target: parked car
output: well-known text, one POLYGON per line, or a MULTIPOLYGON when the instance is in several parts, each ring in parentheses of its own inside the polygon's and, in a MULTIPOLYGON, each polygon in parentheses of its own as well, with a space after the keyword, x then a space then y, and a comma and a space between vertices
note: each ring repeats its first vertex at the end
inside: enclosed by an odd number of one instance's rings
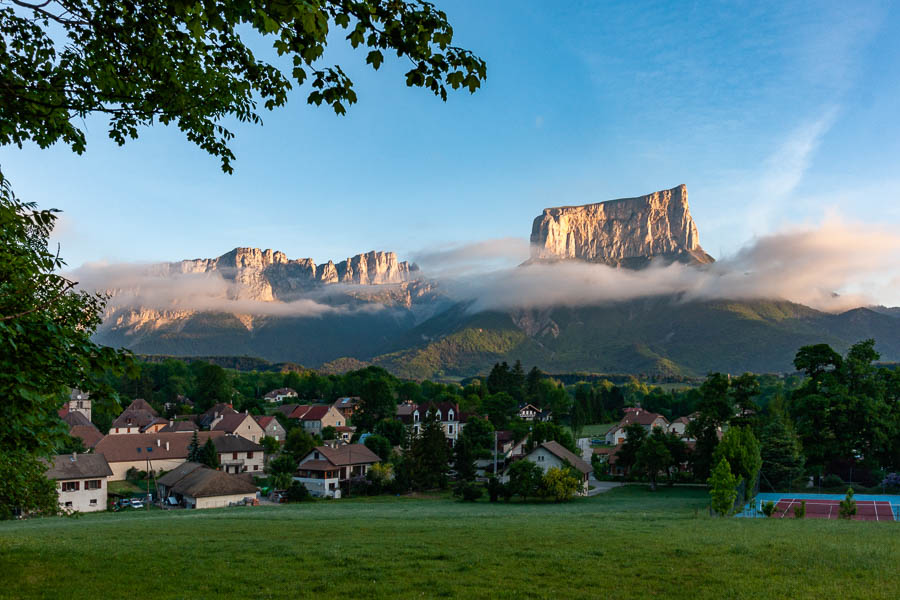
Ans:
POLYGON ((130 507, 131 505, 132 499, 130 498, 122 498, 118 500, 118 505, 121 507, 130 507))
POLYGON ((139 499, 132 499, 130 505, 131 507, 136 509, 140 509, 144 507, 143 501, 139 499))

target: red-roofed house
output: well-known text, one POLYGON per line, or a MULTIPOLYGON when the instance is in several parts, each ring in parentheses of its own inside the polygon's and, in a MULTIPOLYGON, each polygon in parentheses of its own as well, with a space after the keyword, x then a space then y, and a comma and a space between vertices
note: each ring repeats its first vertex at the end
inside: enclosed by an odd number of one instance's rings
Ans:
POLYGON ((320 435, 322 430, 326 427, 340 427, 346 425, 346 420, 344 416, 331 405, 299 405, 290 413, 289 418, 298 420, 307 432, 313 435, 320 435))
POLYGON ((623 418, 617 425, 613 427, 606 433, 605 440, 608 445, 617 445, 622 443, 626 438, 625 428, 631 424, 641 424, 649 433, 655 427, 661 427, 665 432, 668 428, 669 423, 663 416, 646 410, 639 407, 630 407, 625 409, 625 414, 623 418))

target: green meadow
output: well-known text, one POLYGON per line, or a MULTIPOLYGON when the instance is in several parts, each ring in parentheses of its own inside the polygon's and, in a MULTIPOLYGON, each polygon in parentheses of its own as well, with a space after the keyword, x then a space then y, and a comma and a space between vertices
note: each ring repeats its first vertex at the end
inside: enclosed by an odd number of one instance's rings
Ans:
POLYGON ((0 523, 0 598, 341 598, 817 598, 900 598, 900 530, 895 523, 806 520, 718 519, 707 517, 705 491, 675 488, 652 493, 641 486, 628 486, 594 497, 561 504, 540 502, 462 503, 448 497, 354 499, 290 505, 195 511, 136 511, 0 523))

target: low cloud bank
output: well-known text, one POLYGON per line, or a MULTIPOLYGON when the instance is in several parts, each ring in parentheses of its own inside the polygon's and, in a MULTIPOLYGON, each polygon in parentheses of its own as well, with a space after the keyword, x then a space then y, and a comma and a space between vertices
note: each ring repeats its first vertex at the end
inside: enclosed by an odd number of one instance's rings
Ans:
POLYGON ((735 299, 785 299, 828 311, 840 311, 859 306, 898 301, 900 295, 900 235, 869 226, 845 224, 831 219, 817 227, 793 228, 755 239, 735 254, 703 268, 679 264, 655 265, 636 271, 574 261, 517 266, 528 258, 528 251, 501 240, 498 244, 483 243, 421 254, 416 258, 425 273, 437 273, 445 289, 458 299, 474 299, 472 310, 588 305, 658 295, 676 295, 686 300, 735 299), (478 255, 483 248, 491 262, 506 260, 507 266, 496 269, 479 269, 478 255), (502 256, 499 248, 505 248, 510 251, 502 256))
MULTIPOLYGON (((584 306, 651 296, 676 296, 684 300, 739 299, 783 299, 834 312, 865 305, 900 303, 900 234, 870 226, 847 224, 833 218, 816 227, 792 228, 755 239, 733 255, 702 267, 654 264, 638 271, 573 261, 521 266, 529 257, 529 245, 524 239, 508 238, 458 246, 431 248, 411 256, 421 267, 423 276, 436 283, 441 292, 458 301, 473 301, 471 310, 584 306)), ((297 291, 291 301, 267 301, 247 297, 250 290, 265 284, 252 278, 241 283, 216 273, 180 273, 174 264, 88 264, 68 274, 84 289, 112 292, 110 307, 175 311, 210 311, 257 315, 306 317, 384 310, 378 296, 383 287, 333 285, 297 291)))

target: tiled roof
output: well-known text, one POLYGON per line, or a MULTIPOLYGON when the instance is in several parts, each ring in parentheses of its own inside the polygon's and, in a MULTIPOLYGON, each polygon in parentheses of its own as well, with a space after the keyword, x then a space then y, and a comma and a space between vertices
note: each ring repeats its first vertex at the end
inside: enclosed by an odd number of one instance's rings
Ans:
MULTIPOLYGON (((109 462, 132 462, 142 460, 173 459, 186 458, 193 434, 188 432, 166 433, 159 432, 155 433, 123 434, 106 435, 95 447, 95 453, 103 454, 109 462), (167 441, 169 445, 168 451, 166 447, 167 441)), ((198 432, 198 441, 201 446, 211 437, 215 439, 225 435, 223 431, 198 432)))
POLYGON ((70 427, 79 426, 93 426, 92 422, 82 413, 77 411, 73 411, 61 416, 62 420, 66 422, 70 427))
POLYGON ((168 472, 157 480, 157 484, 170 488, 182 479, 197 469, 203 467, 202 464, 194 462, 185 462, 168 472))
POLYGON ((331 407, 328 405, 312 405, 299 416, 293 416, 296 415, 298 411, 296 411, 292 414, 293 418, 298 418, 302 421, 318 421, 327 415, 331 407))
MULTIPOLYGON (((213 427, 214 431, 224 431, 230 433, 237 431, 246 420, 251 417, 245 413, 235 413, 227 414, 213 427)), ((255 420, 251 419, 250 420, 255 422, 255 420)))
POLYGON ((119 428, 134 427, 143 428, 149 425, 157 418, 154 413, 141 409, 129 409, 122 412, 111 424, 111 428, 119 428))
POLYGON ((254 484, 248 483, 246 479, 220 471, 213 470, 207 467, 202 467, 195 470, 176 483, 172 488, 172 492, 185 496, 197 498, 245 494, 249 496, 255 496, 257 488, 254 484))
POLYGON ((92 423, 88 425, 78 425, 70 427, 69 432, 69 436, 80 438, 86 448, 94 448, 104 436, 92 423))
POLYGON ((184 420, 180 421, 174 421, 162 428, 159 432, 190 432, 199 430, 196 423, 191 420, 184 420))
POLYGON ((266 429, 268 426, 275 418, 274 416, 255 416, 253 417, 262 429, 266 429))
POLYGON ((63 480, 111 476, 112 472, 105 457, 100 454, 67 454, 54 456, 52 464, 46 473, 47 478, 53 480, 63 480))
POLYGON ((212 439, 218 453, 235 452, 252 452, 263 451, 263 447, 243 437, 235 435, 227 435, 218 437, 212 439))
POLYGON ((314 449, 316 450, 335 466, 344 466, 352 464, 368 464, 380 462, 381 459, 367 447, 362 444, 346 444, 335 448, 324 446, 319 446, 314 449))
POLYGON ((286 417, 290 417, 293 411, 300 405, 296 404, 283 404, 275 409, 286 417))
POLYGON ((150 413, 154 416, 159 416, 156 410, 144 399, 138 398, 133 401, 125 410, 141 410, 146 411, 150 413))

